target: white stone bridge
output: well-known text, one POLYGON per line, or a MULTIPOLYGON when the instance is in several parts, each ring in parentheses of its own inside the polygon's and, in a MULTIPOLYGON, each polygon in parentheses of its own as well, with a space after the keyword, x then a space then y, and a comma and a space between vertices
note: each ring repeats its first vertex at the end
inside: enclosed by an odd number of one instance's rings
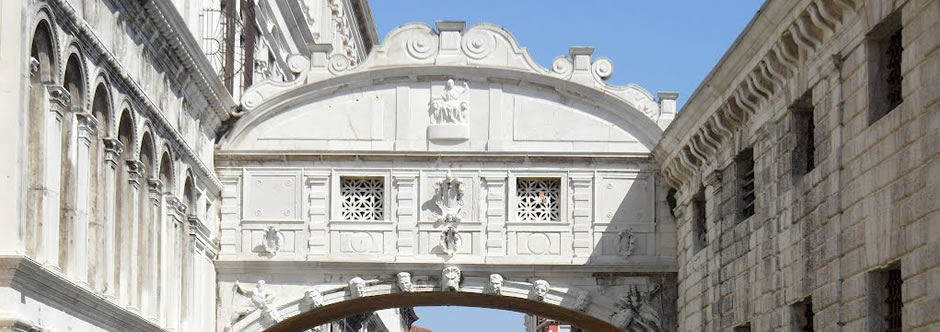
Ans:
POLYGON ((215 162, 223 185, 220 249, 218 257, 219 327, 237 331, 299 331, 364 311, 422 305, 459 305, 509 309, 565 321, 589 330, 673 330, 676 325, 676 250, 675 225, 666 203, 666 189, 649 154, 675 113, 675 93, 660 93, 658 100, 637 85, 611 86, 605 82, 614 68, 607 58, 593 58, 591 47, 571 47, 569 56, 557 58, 548 70, 539 66, 505 29, 488 24, 465 29, 463 22, 440 22, 436 29, 420 23, 397 28, 360 63, 320 45, 310 57, 295 56, 287 60, 299 79, 287 83, 264 82, 247 91, 242 100, 245 112, 219 144, 215 162))

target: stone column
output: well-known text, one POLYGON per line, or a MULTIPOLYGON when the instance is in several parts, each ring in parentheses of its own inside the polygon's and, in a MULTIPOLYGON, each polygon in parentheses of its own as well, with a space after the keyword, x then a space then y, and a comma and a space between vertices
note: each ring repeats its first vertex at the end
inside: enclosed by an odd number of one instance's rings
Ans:
POLYGON ((135 311, 140 308, 139 259, 139 239, 140 235, 139 220, 139 208, 140 203, 139 194, 141 183, 141 172, 144 166, 139 160, 126 160, 129 186, 129 191, 124 199, 127 199, 130 207, 122 218, 130 227, 124 227, 125 233, 122 239, 124 241, 122 255, 122 273, 120 294, 124 298, 123 303, 135 311))
POLYGON ((152 321, 159 322, 160 314, 159 295, 158 297, 160 276, 163 268, 159 261, 159 247, 163 240, 160 219, 160 209, 162 198, 162 190, 163 182, 157 179, 147 179, 148 189, 149 204, 146 208, 149 213, 149 222, 145 224, 149 229, 145 229, 141 236, 148 237, 147 241, 143 241, 149 246, 142 251, 146 256, 147 266, 143 266, 144 270, 146 274, 143 279, 144 283, 143 287, 142 308, 147 310, 142 310, 146 317, 152 321))
POLYGON ((167 220, 166 226, 169 230, 167 236, 166 247, 164 251, 165 262, 166 280, 162 287, 166 291, 161 293, 165 295, 166 300, 162 302, 165 318, 165 322, 164 326, 171 331, 180 331, 180 311, 182 307, 180 300, 182 275, 181 271, 182 257, 182 244, 181 239, 185 239, 184 229, 185 211, 185 205, 177 198, 168 193, 165 199, 167 210, 166 216, 167 220))
POLYGON ((507 174, 503 173, 485 173, 481 175, 481 187, 483 191, 481 201, 486 205, 482 208, 484 215, 480 217, 485 223, 485 246, 486 256, 506 256, 506 234, 505 229, 506 217, 506 196, 507 174))
POLYGON ((329 171, 308 171, 304 173, 306 178, 306 188, 308 200, 308 251, 307 256, 321 256, 329 254, 329 243, 330 243, 328 226, 329 218, 329 171))
POLYGON ((94 257, 92 253, 88 252, 88 234, 91 189, 89 183, 91 162, 90 155, 91 144, 95 139, 96 135, 97 121, 90 113, 77 113, 76 117, 78 124, 78 137, 76 167, 76 216, 71 226, 71 234, 72 238, 70 244, 67 271, 68 276, 80 284, 87 284, 89 256, 94 257))
POLYGON ((418 238, 417 237, 417 202, 418 198, 417 181, 418 172, 410 171, 412 172, 393 172, 392 177, 392 181, 395 191, 397 224, 396 228, 397 238, 396 244, 397 250, 397 255, 403 258, 413 257, 417 254, 416 250, 418 238))
POLYGON ((67 90, 61 86, 47 85, 46 89, 49 97, 48 113, 45 118, 44 125, 43 185, 44 189, 42 199, 41 235, 38 245, 38 260, 43 264, 58 271, 59 237, 59 220, 61 177, 61 140, 64 112, 70 100, 70 96, 67 90))
POLYGON ((104 189, 102 198, 105 203, 104 220, 104 243, 100 254, 103 255, 103 265, 98 270, 105 275, 103 277, 102 290, 107 298, 114 299, 117 286, 116 281, 116 270, 115 257, 118 250, 115 244, 115 222, 116 206, 115 202, 116 192, 116 181, 119 158, 123 147, 119 140, 112 138, 107 138, 103 140, 104 148, 105 171, 103 183, 104 189))
POLYGON ((593 173, 572 173, 569 177, 570 187, 572 191, 572 204, 571 208, 573 229, 573 242, 572 246, 575 263, 586 263, 589 257, 592 255, 594 246, 592 235, 593 212, 594 208, 593 199, 593 184, 594 178, 593 173))

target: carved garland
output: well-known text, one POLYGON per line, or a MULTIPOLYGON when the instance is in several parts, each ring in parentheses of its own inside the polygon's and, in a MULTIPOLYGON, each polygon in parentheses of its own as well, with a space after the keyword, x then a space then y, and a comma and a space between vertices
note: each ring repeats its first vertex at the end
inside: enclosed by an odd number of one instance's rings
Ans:
POLYGON ((664 157, 663 176, 670 186, 680 188, 684 184, 690 182, 694 174, 699 174, 699 168, 709 163, 711 156, 715 156, 725 141, 733 136, 734 132, 749 121, 762 106, 770 105, 772 99, 785 84, 787 79, 799 70, 797 66, 802 63, 801 54, 812 54, 836 29, 846 15, 855 10, 857 4, 855 0, 815 0, 808 5, 772 45, 747 76, 743 77, 726 101, 713 112, 695 132, 686 139, 673 155, 664 157))

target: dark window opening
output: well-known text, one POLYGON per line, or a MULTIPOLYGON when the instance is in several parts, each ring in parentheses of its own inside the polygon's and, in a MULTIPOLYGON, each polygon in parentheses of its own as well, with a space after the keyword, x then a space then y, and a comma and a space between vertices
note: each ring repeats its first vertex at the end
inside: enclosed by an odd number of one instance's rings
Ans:
POLYGON ((755 203, 756 199, 755 192, 755 177, 754 168, 753 149, 749 148, 739 153, 736 159, 736 164, 737 184, 738 192, 736 196, 738 197, 738 204, 739 220, 743 220, 755 214, 755 203))
POLYGON ((803 332, 814 332, 814 315, 811 298, 807 298, 793 305, 794 320, 798 331, 803 332))
POLYGON ((885 315, 886 331, 902 331, 902 312, 903 304, 901 287, 903 283, 900 269, 886 270, 887 280, 885 284, 885 294, 884 303, 887 310, 885 315))
POLYGON ((869 124, 873 123, 887 114, 903 102, 902 89, 902 75, 901 66, 903 49, 902 36, 902 31, 900 11, 890 15, 875 27, 869 35, 869 103, 870 111, 869 124))
POLYGON ((749 332, 751 331, 751 327, 750 323, 745 323, 745 324, 737 326, 733 328, 733 332, 749 332))
POLYGON ((792 152, 792 167, 794 175, 803 175, 813 170, 816 166, 815 155, 816 151, 813 97, 812 90, 808 90, 803 96, 796 100, 790 108, 792 123, 792 135, 794 135, 794 146, 792 152))
POLYGON ((705 195, 704 186, 701 186, 701 188, 693 198, 692 202, 693 210, 693 233, 694 239, 693 246, 694 252, 697 252, 708 245, 707 236, 707 225, 706 206, 707 204, 705 195))

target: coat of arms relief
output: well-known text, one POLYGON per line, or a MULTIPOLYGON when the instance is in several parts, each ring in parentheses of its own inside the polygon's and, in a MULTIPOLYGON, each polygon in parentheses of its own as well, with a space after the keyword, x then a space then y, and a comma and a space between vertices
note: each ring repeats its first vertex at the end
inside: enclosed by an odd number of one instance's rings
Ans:
POLYGON ((437 218, 442 230, 440 243, 440 247, 443 253, 449 256, 454 255, 460 247, 461 241, 457 229, 457 225, 462 219, 462 211, 464 204, 465 186, 463 180, 454 177, 449 170, 446 176, 434 183, 434 193, 435 191, 434 204, 440 209, 440 213, 437 218))

